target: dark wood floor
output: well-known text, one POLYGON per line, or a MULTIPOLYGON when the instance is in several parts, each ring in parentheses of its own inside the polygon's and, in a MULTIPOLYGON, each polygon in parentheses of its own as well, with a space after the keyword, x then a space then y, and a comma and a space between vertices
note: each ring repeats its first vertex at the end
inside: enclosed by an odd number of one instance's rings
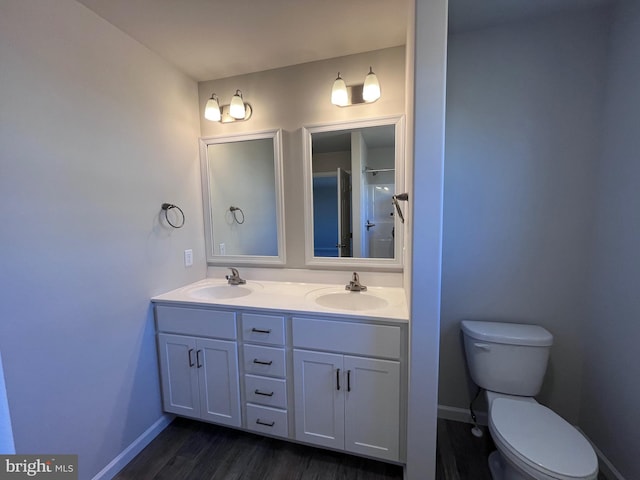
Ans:
POLYGON ((472 425, 460 422, 438 419, 436 462, 436 480, 492 480, 487 461, 488 456, 495 448, 486 427, 481 427, 484 434, 479 438, 472 435, 471 431, 472 425))
MULTIPOLYGON (((402 467, 344 454, 313 448, 200 422, 177 418, 115 477, 116 480, 143 480, 160 479, 183 480, 401 480, 403 476, 402 467)), ((481 439, 471 436, 469 424, 438 420, 437 480, 491 480, 486 459, 493 446, 488 434, 481 439)))

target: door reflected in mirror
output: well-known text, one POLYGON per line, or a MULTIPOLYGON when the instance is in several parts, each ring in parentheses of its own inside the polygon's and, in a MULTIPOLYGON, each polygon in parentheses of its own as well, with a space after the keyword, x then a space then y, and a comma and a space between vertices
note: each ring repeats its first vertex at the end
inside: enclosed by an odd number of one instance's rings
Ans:
POLYGON ((284 263, 284 250, 282 208, 282 165, 279 130, 264 133, 201 139, 202 170, 207 252, 208 263, 241 263, 245 264, 284 263))
POLYGON ((391 197, 398 191, 398 182, 402 181, 402 163, 401 118, 328 125, 304 129, 306 137, 307 169, 310 175, 310 202, 307 238, 307 264, 323 264, 327 262, 366 264, 372 262, 379 264, 400 265, 401 239, 395 231, 402 226, 396 219, 391 197))

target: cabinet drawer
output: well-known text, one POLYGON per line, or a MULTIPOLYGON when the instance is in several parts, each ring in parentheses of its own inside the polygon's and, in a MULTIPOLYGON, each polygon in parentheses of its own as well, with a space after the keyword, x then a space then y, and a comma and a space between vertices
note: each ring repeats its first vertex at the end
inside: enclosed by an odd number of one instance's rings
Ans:
POLYGON ((245 344, 243 352, 245 373, 281 377, 285 377, 286 370, 285 353, 284 348, 277 348, 245 344))
POLYGON ((286 380, 282 379, 271 378, 251 375, 245 375, 245 389, 247 402, 274 407, 279 408, 287 408, 287 399, 286 380))
POLYGON ((276 345, 285 345, 285 339, 284 317, 280 316, 256 314, 242 314, 243 336, 244 341, 246 341, 276 345))
POLYGON ((288 427, 287 414, 286 410, 281 410, 257 405, 247 404, 247 429, 281 437, 288 437, 288 427))
POLYGON ((399 326, 333 321, 319 319, 293 318, 293 345, 297 348, 303 348, 324 350, 397 359, 400 358, 401 331, 399 326))
POLYGON ((159 305, 155 307, 156 311, 156 319, 158 331, 165 332, 228 339, 237 339, 236 323, 236 316, 235 312, 215 310, 175 307, 163 306, 159 305))

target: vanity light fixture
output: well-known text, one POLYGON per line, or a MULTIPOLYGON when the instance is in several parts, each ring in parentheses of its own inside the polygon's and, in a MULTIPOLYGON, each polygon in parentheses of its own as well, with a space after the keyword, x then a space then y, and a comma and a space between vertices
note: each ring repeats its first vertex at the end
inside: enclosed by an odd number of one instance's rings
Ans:
POLYGON ((204 116, 207 120, 214 121, 221 121, 221 113, 218 98, 214 92, 211 97, 207 102, 205 108, 204 116))
POLYGON ((380 83, 371 66, 369 72, 366 76, 363 84, 351 85, 347 85, 339 72, 337 77, 333 84, 331 99, 332 104, 342 107, 366 103, 372 103, 378 100, 381 96, 380 89, 380 83))
POLYGON ((211 121, 225 123, 248 120, 252 114, 252 109, 250 105, 244 102, 242 94, 240 90, 237 89, 229 105, 220 105, 219 99, 215 93, 212 94, 205 107, 204 116, 206 119, 211 121))
POLYGON ((235 94, 231 100, 229 112, 232 117, 237 120, 245 118, 246 111, 245 110, 245 105, 243 99, 242 94, 240 90, 236 90, 235 94))
POLYGON ((334 82, 332 89, 331 100, 332 104, 339 106, 344 106, 348 105, 348 96, 347 87, 345 81, 341 77, 338 71, 338 75, 334 82))
POLYGON ((362 95, 365 102, 373 102, 380 98, 380 87, 377 75, 373 71, 371 66, 369 73, 366 75, 365 80, 363 87, 363 91, 362 95))

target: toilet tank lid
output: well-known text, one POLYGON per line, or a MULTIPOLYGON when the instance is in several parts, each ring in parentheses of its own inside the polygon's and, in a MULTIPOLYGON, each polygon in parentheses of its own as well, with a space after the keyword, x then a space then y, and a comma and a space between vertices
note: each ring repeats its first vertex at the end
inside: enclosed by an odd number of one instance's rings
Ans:
POLYGON ((463 320, 461 324, 462 331, 468 336, 474 339, 489 342, 516 345, 537 346, 550 346, 553 342, 553 337, 551 333, 542 327, 537 325, 487 321, 463 320))

